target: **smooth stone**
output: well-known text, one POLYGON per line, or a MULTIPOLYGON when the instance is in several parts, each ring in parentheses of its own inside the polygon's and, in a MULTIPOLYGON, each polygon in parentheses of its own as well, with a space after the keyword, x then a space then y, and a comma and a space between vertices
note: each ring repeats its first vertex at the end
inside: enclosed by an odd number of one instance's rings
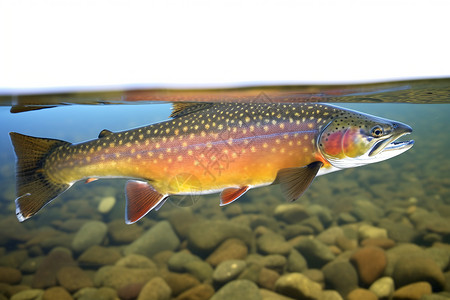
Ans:
POLYGON ((242 260, 228 260, 219 264, 214 271, 212 275, 213 280, 219 283, 225 283, 236 278, 245 268, 246 266, 246 262, 242 260))
POLYGON ((241 240, 248 245, 250 245, 253 238, 253 234, 250 228, 247 226, 228 221, 211 221, 198 221, 190 226, 187 237, 188 243, 188 247, 193 250, 204 253, 210 253, 221 243, 225 240, 231 238, 236 238, 241 240))
POLYGON ((275 283, 275 291, 286 296, 298 299, 318 299, 322 291, 321 286, 304 275, 300 273, 290 273, 281 276, 275 283))
POLYGON ((173 296, 177 296, 185 291, 194 287, 195 286, 200 284, 200 281, 191 275, 186 273, 182 274, 170 272, 167 272, 169 273, 163 275, 163 278, 172 290, 172 294, 173 296))
POLYGON ((57 225, 58 229, 59 229, 66 232, 73 233, 77 232, 87 221, 88 220, 80 219, 68 219, 70 220, 66 220, 61 223, 57 225))
POLYGON ((395 265, 398 259, 406 256, 415 255, 422 255, 424 254, 424 250, 420 247, 417 245, 409 243, 405 244, 399 244, 396 246, 386 251, 387 261, 388 261, 384 274, 386 276, 392 277, 394 270, 395 265))
POLYGON ((39 300, 41 299, 44 292, 43 290, 39 289, 29 289, 27 290, 21 291, 11 296, 10 300, 39 300))
POLYGON ((259 291, 262 298, 262 300, 293 300, 293 298, 287 297, 283 295, 281 295, 270 290, 263 288, 262 287, 259 291))
POLYGON ((336 245, 336 239, 339 237, 344 236, 344 233, 341 227, 335 227, 337 226, 328 228, 320 233, 316 236, 316 239, 327 245, 336 245))
POLYGON ((171 290, 168 284, 160 277, 155 277, 145 284, 138 296, 137 300, 169 300, 171 295, 171 290))
MULTIPOLYGON (((44 259, 44 256, 36 256, 38 257, 33 257, 29 258, 21 264, 20 269, 21 272, 26 274, 30 274, 35 273, 40 265, 44 259)), ((0 281, 1 283, 1 279, 0 281)))
POLYGON ((277 234, 273 232, 267 232, 259 237, 257 240, 257 246, 260 252, 264 254, 275 254, 286 255, 292 250, 292 245, 286 242, 285 238, 281 235, 277 234))
POLYGON ((222 262, 227 260, 234 259, 245 259, 248 253, 248 249, 245 243, 238 239, 232 238, 226 240, 217 248, 210 254, 206 260, 208 263, 215 267, 222 262))
POLYGON ((320 220, 317 216, 313 216, 304 220, 300 223, 301 225, 311 227, 313 230, 315 235, 323 231, 324 229, 324 227, 320 220))
POLYGON ((296 272, 300 273, 306 270, 308 267, 306 259, 296 250, 292 249, 289 254, 287 260, 287 271, 290 272, 296 272))
POLYGON ((214 294, 214 289, 211 285, 207 284, 201 284, 185 291, 177 297, 174 299, 179 300, 207 300, 211 298, 214 294))
POLYGON ((282 272, 287 262, 287 260, 284 256, 277 254, 271 254, 273 255, 268 255, 263 257, 262 261, 261 261, 263 266, 267 268, 272 269, 280 273, 282 272))
POLYGON ((324 272, 325 281, 328 285, 340 293, 340 295, 344 297, 350 292, 358 287, 358 275, 355 269, 352 264, 346 261, 340 261, 338 262, 332 262, 328 264, 322 268, 323 274, 324 272))
POLYGON ((354 202, 353 201, 353 206, 352 213, 355 217, 361 221, 365 221, 371 223, 372 223, 379 220, 384 214, 384 210, 375 205, 373 202, 365 200, 358 200, 354 202))
POLYGON ((130 244, 139 238, 143 234, 144 229, 136 223, 134 224, 127 224, 122 220, 114 220, 108 224, 108 233, 112 243, 115 244, 130 244))
POLYGON ((70 292, 74 292, 83 288, 88 287, 93 287, 93 282, 89 275, 84 271, 78 267, 72 266, 70 267, 64 267, 59 270, 57 274, 57 280, 59 284, 70 292))
POLYGON ((112 265, 116 263, 121 257, 120 253, 113 249, 95 245, 89 248, 82 253, 78 259, 79 264, 86 267, 98 267, 106 265, 112 265))
POLYGON ((279 279, 280 275, 279 273, 273 270, 266 268, 262 268, 259 273, 258 280, 257 282, 260 287, 270 290, 274 290, 276 281, 279 279))
POLYGON ((449 266, 450 260, 450 247, 432 247, 424 250, 426 255, 430 258, 436 262, 436 263, 441 269, 443 271, 449 266))
POLYGON ((305 236, 314 234, 314 230, 311 227, 299 224, 291 224, 293 225, 288 225, 284 227, 283 231, 283 235, 288 239, 294 238, 300 236, 305 236))
POLYGON ((112 288, 116 290, 120 289, 121 287, 129 284, 136 283, 147 282, 158 274, 158 271, 153 269, 145 269, 129 268, 118 266, 104 266, 99 269, 95 274, 94 279, 94 286, 103 286, 112 288))
POLYGON ((323 288, 325 285, 325 280, 324 273, 321 271, 323 270, 315 269, 308 269, 304 271, 301 273, 313 281, 319 283, 323 288))
POLYGON ((236 299, 257 300, 262 300, 259 290, 257 286, 254 282, 248 280, 244 280, 240 279, 241 280, 235 280, 228 283, 218 290, 209 300, 223 300, 236 299))
POLYGON ((140 282, 142 283, 132 283, 121 287, 117 292, 118 295, 121 300, 133 300, 137 298, 143 287, 146 283, 144 282, 140 282))
POLYGON ((196 261, 200 261, 202 260, 198 257, 185 250, 176 253, 171 256, 168 261, 168 266, 169 270, 177 272, 185 272, 186 270, 186 264, 196 261))
MULTIPOLYGON (((319 299, 320 300, 343 300, 342 296, 336 291, 332 290, 324 290, 321 295, 319 299)), ((359 299, 362 300, 364 299, 359 299)))
POLYGON ((73 259, 68 249, 55 248, 57 249, 53 250, 45 257, 34 275, 32 285, 33 288, 45 288, 55 286, 57 281, 57 274, 60 269, 64 267, 71 266, 76 266, 76 263, 73 259))
POLYGON ((353 253, 350 258, 350 262, 353 263, 359 275, 360 281, 366 285, 371 284, 382 275, 385 269, 387 264, 387 260, 385 252, 381 248, 370 246, 369 247, 365 247, 358 250, 353 253))
POLYGON ((416 282, 402 287, 396 290, 393 294, 393 300, 418 300, 424 295, 430 294, 432 293, 432 289, 431 285, 427 282, 416 282))
POLYGON ((156 265, 152 260, 145 256, 137 254, 130 254, 118 260, 115 264, 116 266, 123 267, 131 268, 144 269, 152 269, 156 271, 157 270, 157 266, 156 265))
POLYGON ((334 219, 332 211, 327 207, 315 204, 311 205, 308 205, 307 210, 308 213, 313 216, 317 216, 322 224, 327 227, 329 227, 333 221, 334 219))
POLYGON ((303 205, 292 203, 294 204, 281 204, 276 207, 274 211, 274 215, 277 220, 283 221, 289 224, 299 223, 310 216, 306 209, 303 205))
POLYGON ((106 214, 110 212, 114 206, 116 202, 116 198, 113 196, 108 196, 103 198, 102 198, 99 203, 97 208, 98 212, 103 213, 101 214, 106 214))
POLYGON ((356 223, 358 220, 351 214, 347 212, 343 212, 338 215, 338 224, 340 225, 356 223))
POLYGON ((383 228, 380 228, 369 225, 364 224, 359 227, 358 231, 359 239, 362 240, 372 238, 387 238, 387 230, 383 228))
POLYGON ((338 236, 336 239, 336 246, 340 248, 341 250, 345 251, 349 250, 353 250, 357 248, 358 246, 358 241, 355 239, 351 239, 345 236, 338 236))
POLYGON ((98 221, 88 221, 79 229, 74 238, 72 242, 72 249, 76 252, 82 252, 91 247, 95 245, 100 245, 103 241, 106 236, 107 232, 107 227, 105 223, 98 221))
POLYGON ((441 291, 445 286, 445 278, 439 266, 431 259, 423 255, 410 255, 398 259, 394 268, 393 277, 396 287, 401 287, 415 282, 426 281, 431 285, 434 291, 441 291))
POLYGON ((419 233, 413 226, 409 224, 405 224, 401 222, 392 222, 394 221, 384 219, 379 222, 378 226, 387 230, 389 238, 393 240, 398 243, 411 243, 415 241, 419 237, 419 233))
POLYGON ((98 289, 94 288, 84 288, 80 290, 74 294, 74 298, 77 300, 117 300, 117 293, 114 289, 107 287, 102 287, 98 289))
POLYGON ((361 241, 361 245, 362 247, 373 246, 381 248, 387 250, 385 249, 389 249, 395 246, 395 241, 391 239, 387 238, 370 238, 361 241))
POLYGON ((360 288, 357 288, 349 293, 346 298, 348 299, 346 300, 363 300, 361 299, 368 300, 378 300, 378 298, 374 293, 369 290, 360 288))
POLYGON ((20 271, 14 268, 8 267, 1 267, 0 265, 0 282, 6 283, 9 284, 16 284, 20 282, 22 278, 22 275, 20 271))
POLYGON ((309 268, 320 268, 330 261, 334 260, 335 256, 328 246, 321 242, 315 239, 305 238, 300 240, 296 243, 294 247, 302 254, 308 263, 309 268))
POLYGON ((185 266, 185 270, 192 275, 202 282, 211 279, 213 272, 213 270, 211 266, 206 262, 202 261, 198 260, 200 261, 194 261, 188 262, 185 266))
POLYGON ((249 264, 247 261, 247 266, 243 271, 238 277, 238 279, 244 279, 249 280, 253 282, 257 283, 259 278, 259 275, 262 269, 262 266, 258 264, 252 263, 249 264))
POLYGON ((390 277, 382 277, 373 282, 369 289, 371 291, 380 299, 390 299, 394 291, 394 282, 392 278, 390 277))
POLYGON ((134 253, 135 254, 141 254, 150 257, 161 251, 170 250, 172 251, 178 248, 180 241, 173 230, 172 227, 168 221, 162 221, 153 226, 136 240, 124 249, 124 254, 126 255, 134 253))
POLYGON ((0 257, 0 266, 15 268, 19 268, 21 264, 29 258, 28 255, 27 250, 16 250, 0 257))
POLYGON ((42 296, 42 300, 73 300, 73 298, 71 295, 67 290, 62 287, 52 287, 46 290, 45 290, 42 296))

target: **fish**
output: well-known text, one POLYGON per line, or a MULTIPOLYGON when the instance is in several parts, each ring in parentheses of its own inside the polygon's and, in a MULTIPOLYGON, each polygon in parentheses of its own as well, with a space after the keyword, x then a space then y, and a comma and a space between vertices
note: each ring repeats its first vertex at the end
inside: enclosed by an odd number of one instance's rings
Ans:
POLYGON ((158 210, 171 195, 195 195, 220 193, 220 206, 229 205, 251 189, 278 183, 287 201, 295 201, 306 191, 315 177, 339 170, 361 166, 386 160, 405 152, 413 146, 414 140, 398 141, 399 137, 412 133, 412 128, 406 124, 327 104, 313 103, 175 103, 169 120, 142 127, 119 132, 103 130, 96 139, 76 144, 60 140, 29 136, 10 131, 10 138, 16 154, 16 216, 21 222, 36 214, 40 209, 80 180, 90 182, 100 178, 128 178, 125 188, 126 199, 125 222, 129 224, 135 223, 152 210, 158 210))

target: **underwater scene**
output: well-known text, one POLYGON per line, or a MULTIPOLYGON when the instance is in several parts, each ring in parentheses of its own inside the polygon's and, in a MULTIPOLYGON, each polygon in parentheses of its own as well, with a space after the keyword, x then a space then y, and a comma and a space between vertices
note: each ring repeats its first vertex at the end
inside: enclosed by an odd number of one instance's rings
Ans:
MULTIPOLYGON (((277 184, 257 187, 264 179, 221 193, 203 194, 195 192, 165 197, 172 193, 146 183, 127 184, 126 178, 86 178, 78 182, 42 209, 31 207, 16 211, 16 158, 9 132, 78 143, 106 137, 114 133, 169 120, 173 106, 167 102, 141 105, 71 105, 13 114, 7 106, 0 107, 0 300, 70 300, 134 300, 215 300, 228 299, 273 300, 306 299, 310 300, 403 299, 437 300, 450 298, 450 104, 366 103, 338 103, 337 106, 396 121, 392 128, 402 128, 400 135, 411 133, 388 145, 371 147, 365 158, 382 156, 383 147, 392 152, 407 146, 399 156, 384 154, 377 163, 353 167, 351 161, 341 165, 342 170, 313 178, 328 166, 320 160, 288 174, 277 174, 277 184), (312 180, 298 185, 290 184, 289 180, 297 175, 312 180), (126 195, 141 202, 126 207, 126 195), (401 144, 408 139, 414 140, 414 146, 401 144), (139 194, 146 189, 155 199, 139 194), (286 192, 294 201, 286 201, 286 192)), ((211 159, 202 164, 202 173, 215 178, 227 172, 243 176, 263 177, 284 152, 265 157, 266 163, 261 169, 252 167, 252 145, 247 145, 248 158, 238 166, 231 163, 230 156, 215 157, 214 144, 202 153, 211 159)), ((213 189, 188 170, 179 167, 169 171, 176 175, 160 180, 181 189, 188 181, 190 189, 213 189)), ((372 136, 367 141, 387 133, 388 129, 369 126, 372 136)), ((178 114, 199 114, 196 107, 178 107, 178 114)), ((326 149, 326 140, 321 140, 330 160, 340 160, 326 149)), ((337 126, 329 135, 340 132, 337 126)), ((162 165, 156 165, 163 172, 167 172, 162 165)), ((292 160, 302 155, 294 153, 292 160)), ((173 156, 181 162, 184 157, 173 156)))

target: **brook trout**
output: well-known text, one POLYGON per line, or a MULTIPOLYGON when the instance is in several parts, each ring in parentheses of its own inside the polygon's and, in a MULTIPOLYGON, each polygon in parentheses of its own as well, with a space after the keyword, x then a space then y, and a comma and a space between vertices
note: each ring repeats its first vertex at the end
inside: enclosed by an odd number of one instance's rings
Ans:
POLYGON ((122 177, 131 178, 126 185, 126 223, 135 223, 153 209, 158 209, 170 195, 185 195, 206 194, 220 192, 220 205, 230 204, 252 188, 278 183, 289 202, 298 199, 309 186, 316 176, 338 170, 360 166, 385 160, 405 152, 413 146, 414 141, 395 141, 400 137, 413 131, 408 125, 346 109, 324 104, 218 103, 187 104, 179 103, 175 105, 170 120, 135 129, 114 133, 104 129, 97 139, 79 144, 73 144, 59 140, 32 137, 12 132, 10 134, 17 158, 16 172, 17 184, 16 214, 19 221, 23 221, 35 214, 43 207, 78 181, 84 179, 89 181, 104 177, 122 177))

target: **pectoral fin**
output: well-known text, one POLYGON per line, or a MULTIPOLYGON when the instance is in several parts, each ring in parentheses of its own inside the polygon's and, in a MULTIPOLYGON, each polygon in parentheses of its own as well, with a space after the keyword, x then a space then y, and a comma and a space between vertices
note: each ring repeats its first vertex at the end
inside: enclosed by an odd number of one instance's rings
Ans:
POLYGON ((143 217, 150 211, 153 209, 159 209, 165 201, 164 200, 168 197, 158 192, 147 182, 141 181, 131 180, 126 183, 126 205, 125 220, 128 225, 134 223, 143 217))
POLYGON ((280 184, 283 193, 288 201, 292 202, 298 199, 306 190, 310 185, 317 174, 319 170, 323 165, 323 162, 317 161, 306 166, 298 168, 291 168, 281 169, 278 173, 275 182, 280 184))
POLYGON ((249 186, 242 186, 244 187, 234 188, 227 188, 222 191, 220 197, 220 206, 224 206, 236 200, 244 194, 249 188, 249 186))

